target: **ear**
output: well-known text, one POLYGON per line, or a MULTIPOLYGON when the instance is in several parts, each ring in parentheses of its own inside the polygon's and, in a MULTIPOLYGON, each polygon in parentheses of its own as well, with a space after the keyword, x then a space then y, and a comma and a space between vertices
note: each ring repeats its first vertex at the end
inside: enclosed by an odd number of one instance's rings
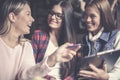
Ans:
POLYGON ((14 23, 16 19, 16 15, 12 12, 10 13, 9 14, 9 18, 10 22, 14 23))

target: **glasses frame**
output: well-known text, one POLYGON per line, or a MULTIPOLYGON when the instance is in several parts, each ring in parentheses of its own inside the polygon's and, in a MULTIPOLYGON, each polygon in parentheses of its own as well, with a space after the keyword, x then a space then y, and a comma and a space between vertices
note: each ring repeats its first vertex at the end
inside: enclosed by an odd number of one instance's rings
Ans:
POLYGON ((51 10, 48 11, 50 16, 53 17, 51 16, 55 15, 55 17, 58 21, 59 20, 63 19, 64 15, 61 13, 57 13, 51 10))

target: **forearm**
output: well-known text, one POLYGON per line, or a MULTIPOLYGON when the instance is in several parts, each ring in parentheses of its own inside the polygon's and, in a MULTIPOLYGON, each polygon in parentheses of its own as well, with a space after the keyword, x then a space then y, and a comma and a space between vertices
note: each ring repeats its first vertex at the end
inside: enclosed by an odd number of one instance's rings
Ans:
POLYGON ((26 75, 24 78, 26 80, 30 80, 38 76, 41 77, 46 77, 44 76, 48 75, 49 72, 54 69, 54 67, 50 67, 47 63, 47 60, 49 59, 45 58, 44 60, 39 63, 38 63, 34 66, 27 70, 26 75))

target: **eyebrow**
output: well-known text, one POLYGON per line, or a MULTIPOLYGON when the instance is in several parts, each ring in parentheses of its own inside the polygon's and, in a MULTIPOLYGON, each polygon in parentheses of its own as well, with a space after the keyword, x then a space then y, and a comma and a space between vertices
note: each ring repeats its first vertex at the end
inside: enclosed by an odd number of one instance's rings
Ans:
POLYGON ((56 11, 50 10, 54 12, 55 13, 57 13, 64 14, 60 12, 55 12, 56 11))

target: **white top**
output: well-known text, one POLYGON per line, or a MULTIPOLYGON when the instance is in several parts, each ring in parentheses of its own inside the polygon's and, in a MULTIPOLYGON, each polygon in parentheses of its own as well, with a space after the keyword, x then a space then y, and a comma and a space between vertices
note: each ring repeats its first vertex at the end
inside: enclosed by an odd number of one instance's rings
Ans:
MULTIPOLYGON (((38 76, 42 77, 46 75, 50 72, 50 74, 54 74, 53 73, 56 74, 56 69, 54 68, 57 68, 58 70, 57 64, 58 66, 58 62, 54 67, 49 67, 47 63, 47 61, 48 57, 45 57, 44 60, 41 60, 43 61, 35 65, 35 60, 33 54, 33 50, 31 45, 27 40, 24 44, 24 46, 19 44, 20 45, 18 45, 14 48, 9 48, 11 47, 7 46, 5 42, 0 38, 0 80, 30 80, 35 77, 38 76), (54 72, 55 70, 55 73, 54 72)), ((50 49, 49 48, 49 46, 47 51, 51 50, 52 47, 50 47, 50 49)), ((46 53, 46 56, 50 54, 46 53)), ((54 50, 56 48, 53 48, 53 52, 54 50)), ((48 44, 51 45, 51 43, 48 44)))
MULTIPOLYGON (((60 69, 60 63, 57 63, 54 67, 54 68, 47 74, 56 78, 56 80, 61 80, 60 77, 59 70, 60 72, 59 67, 60 69)), ((57 47, 53 44, 51 40, 49 40, 48 46, 45 53, 44 59, 53 53, 58 47, 57 47)))
MULTIPOLYGON (((110 78, 108 79, 111 80, 120 80, 120 58, 119 58, 114 66, 113 70, 109 73, 110 78)), ((120 49, 120 30, 117 34, 116 39, 114 46, 115 49, 120 49)))
POLYGON ((20 46, 20 44, 15 47, 16 48, 11 48, 8 46, 7 46, 5 42, 0 38, 0 80, 19 80, 19 78, 21 78, 27 69, 28 69, 32 66, 35 65, 35 61, 34 60, 32 48, 30 43, 29 42, 25 42, 24 48, 21 44, 20 46))

